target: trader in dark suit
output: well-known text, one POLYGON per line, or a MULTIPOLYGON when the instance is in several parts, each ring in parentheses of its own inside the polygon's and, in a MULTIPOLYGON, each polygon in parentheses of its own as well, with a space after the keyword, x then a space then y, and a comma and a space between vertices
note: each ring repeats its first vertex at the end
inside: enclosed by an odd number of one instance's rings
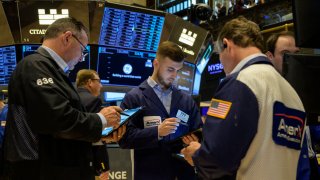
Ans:
MULTIPOLYGON (((82 69, 77 73, 76 82, 77 90, 79 94, 82 103, 88 112, 93 112, 95 113, 100 111, 102 107, 102 102, 99 97, 102 86, 100 80, 98 73, 96 71, 87 69, 82 69)), ((107 150, 106 145, 100 141, 93 144, 94 158, 93 162, 97 175, 99 175, 100 179, 104 179, 107 180, 109 175, 109 170, 110 170, 108 154, 107 150)), ((114 132, 112 137, 108 138, 109 141, 117 142, 123 135, 125 131, 126 126, 121 126, 118 130, 114 132)))
POLYGON ((83 60, 85 55, 83 53, 88 42, 87 30, 82 23, 72 18, 63 18, 57 20, 49 26, 44 36, 43 43, 35 53, 26 57, 18 64, 9 81, 9 107, 5 132, 4 147, 5 158, 10 164, 9 179, 26 179, 39 180, 64 179, 93 180, 94 178, 92 143, 100 140, 102 131, 106 126, 119 126, 121 108, 115 107, 110 107, 102 109, 99 113, 86 113, 84 108, 81 103, 80 98, 76 90, 68 78, 67 72, 73 69, 74 65, 83 60))
POLYGON ((137 87, 127 93, 120 107, 126 109, 135 108, 141 106, 145 107, 140 115, 130 121, 127 126, 127 131, 123 137, 119 142, 120 147, 134 149, 134 179, 139 180, 181 180, 193 180, 196 178, 193 167, 182 161, 172 156, 181 150, 169 145, 182 135, 201 127, 202 123, 198 107, 191 97, 178 89, 172 84, 176 77, 178 71, 183 67, 184 53, 177 44, 168 41, 160 44, 156 56, 153 62, 154 70, 152 76, 150 77, 137 87))

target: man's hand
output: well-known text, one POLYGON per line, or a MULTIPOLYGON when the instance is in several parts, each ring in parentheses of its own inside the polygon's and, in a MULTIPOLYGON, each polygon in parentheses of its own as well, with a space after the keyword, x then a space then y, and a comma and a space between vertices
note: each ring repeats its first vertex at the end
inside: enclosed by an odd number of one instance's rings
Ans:
POLYGON ((197 151, 201 146, 202 145, 198 142, 192 141, 194 142, 190 142, 189 146, 186 146, 188 147, 182 149, 181 152, 184 156, 184 158, 191 166, 195 166, 194 165, 192 158, 193 154, 194 156, 195 151, 197 151))
POLYGON ((181 121, 177 118, 168 118, 164 120, 158 127, 158 132, 159 136, 167 136, 169 134, 175 133, 175 130, 176 132, 178 125, 179 127, 179 123, 177 122, 181 121))
POLYGON ((101 139, 103 141, 106 143, 117 142, 122 138, 126 131, 126 126, 124 125, 120 127, 110 135, 101 139))
POLYGON ((100 180, 109 180, 109 172, 111 171, 107 171, 102 173, 101 173, 99 177, 100 180))
POLYGON ((199 140, 197 136, 192 133, 191 135, 182 136, 184 137, 182 139, 184 144, 189 145, 191 142, 196 141, 194 142, 199 142, 199 140))
POLYGON ((122 109, 120 107, 116 106, 108 106, 110 107, 106 107, 102 109, 99 113, 100 113, 106 118, 107 122, 107 127, 111 127, 111 126, 115 128, 117 128, 119 126, 120 120, 120 112, 122 112, 122 109))

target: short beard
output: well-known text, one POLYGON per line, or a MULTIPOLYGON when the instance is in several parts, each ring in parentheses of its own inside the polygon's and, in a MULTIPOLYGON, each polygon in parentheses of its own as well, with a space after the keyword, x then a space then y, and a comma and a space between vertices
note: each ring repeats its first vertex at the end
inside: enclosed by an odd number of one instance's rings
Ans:
POLYGON ((158 72, 157 74, 157 78, 161 86, 162 86, 167 89, 171 87, 172 83, 166 84, 164 80, 159 74, 158 72))

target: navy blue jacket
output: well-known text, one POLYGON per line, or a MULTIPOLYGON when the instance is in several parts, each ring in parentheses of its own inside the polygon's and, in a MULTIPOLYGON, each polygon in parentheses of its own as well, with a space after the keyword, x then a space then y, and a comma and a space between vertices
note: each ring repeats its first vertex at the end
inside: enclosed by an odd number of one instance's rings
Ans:
POLYGON ((143 180, 157 179, 162 180, 172 180, 176 177, 186 180, 191 179, 195 179, 194 169, 184 161, 183 161, 172 156, 173 152, 178 152, 167 142, 174 140, 178 137, 202 126, 202 122, 200 116, 199 109, 191 97, 174 87, 173 88, 170 114, 168 114, 165 108, 152 88, 148 84, 146 80, 138 87, 133 89, 127 93, 121 105, 121 108, 126 109, 135 108, 141 106, 145 107, 141 114, 128 123, 126 133, 119 143, 120 147, 134 149, 134 179, 143 180), (163 119, 176 116, 178 110, 181 110, 189 115, 188 126, 180 125, 175 133, 167 136, 160 140, 158 138, 158 130, 157 126, 144 129, 143 118, 145 116, 159 116, 163 119))

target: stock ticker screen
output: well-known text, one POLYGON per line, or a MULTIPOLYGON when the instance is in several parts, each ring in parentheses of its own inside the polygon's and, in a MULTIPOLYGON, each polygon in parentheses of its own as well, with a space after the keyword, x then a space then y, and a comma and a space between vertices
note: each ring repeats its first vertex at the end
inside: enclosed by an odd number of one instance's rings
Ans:
POLYGON ((6 46, 0 47, 0 85, 8 85, 10 77, 16 66, 16 48, 13 44, 12 46, 6 46))
POLYGON ((98 53, 97 70, 101 79, 101 84, 106 85, 137 86, 151 75, 153 70, 152 62, 156 55, 156 53, 160 40, 162 30, 165 18, 165 14, 161 12, 138 8, 130 6, 106 3, 100 32, 98 53))
POLYGON ((160 39, 163 26, 165 20, 164 15, 159 12, 155 11, 149 11, 145 10, 138 13, 139 10, 132 7, 129 8, 125 6, 115 6, 107 3, 107 4, 104 10, 104 14, 101 27, 100 35, 99 44, 109 46, 121 48, 127 48, 139 50, 145 50, 153 52, 156 52, 160 39))

